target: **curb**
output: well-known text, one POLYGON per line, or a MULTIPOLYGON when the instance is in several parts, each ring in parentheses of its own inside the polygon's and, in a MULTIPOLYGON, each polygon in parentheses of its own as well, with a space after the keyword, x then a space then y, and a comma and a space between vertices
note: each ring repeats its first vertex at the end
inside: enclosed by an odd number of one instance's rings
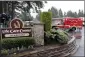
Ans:
POLYGON ((70 53, 71 56, 75 54, 78 50, 80 46, 81 45, 77 45, 74 51, 70 53))

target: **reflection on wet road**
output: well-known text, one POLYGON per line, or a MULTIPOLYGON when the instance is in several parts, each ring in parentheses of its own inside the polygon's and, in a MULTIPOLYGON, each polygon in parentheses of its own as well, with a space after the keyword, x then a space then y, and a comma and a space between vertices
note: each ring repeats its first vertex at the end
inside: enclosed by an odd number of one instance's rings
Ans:
POLYGON ((77 44, 81 45, 80 46, 76 53, 73 55, 71 56, 84 56, 84 35, 85 31, 84 33, 84 28, 83 26, 81 33, 82 31, 82 38, 81 39, 77 39, 76 43, 77 41, 77 44))

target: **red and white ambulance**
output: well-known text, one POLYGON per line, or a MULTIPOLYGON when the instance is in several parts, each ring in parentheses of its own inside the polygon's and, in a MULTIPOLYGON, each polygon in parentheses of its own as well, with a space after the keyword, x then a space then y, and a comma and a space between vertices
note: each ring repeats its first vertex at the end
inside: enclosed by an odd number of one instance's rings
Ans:
POLYGON ((81 38, 81 32, 83 25, 83 18, 77 18, 67 17, 63 19, 63 24, 61 25, 62 24, 58 25, 55 25, 58 27, 64 29, 68 29, 74 27, 76 28, 76 32, 75 37, 77 38, 81 38))
POLYGON ((68 28, 75 27, 81 29, 82 29, 83 23, 83 19, 81 18, 74 18, 68 17, 63 19, 63 24, 61 25, 57 25, 57 27, 62 28, 68 28))

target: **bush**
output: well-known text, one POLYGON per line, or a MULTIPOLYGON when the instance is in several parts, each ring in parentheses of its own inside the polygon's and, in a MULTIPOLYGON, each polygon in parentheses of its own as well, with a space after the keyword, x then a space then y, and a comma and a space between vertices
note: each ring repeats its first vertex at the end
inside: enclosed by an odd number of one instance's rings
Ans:
POLYGON ((3 39, 2 41, 2 45, 3 49, 8 49, 20 47, 21 49, 22 46, 27 47, 30 45, 34 45, 35 43, 34 39, 30 38, 24 38, 26 37, 22 38, 11 38, 3 39))
POLYGON ((61 44, 66 44, 68 42, 68 38, 69 38, 66 32, 57 30, 56 33, 55 39, 61 44))
POLYGON ((7 55, 8 54, 8 50, 1 50, 1 55, 7 55))
POLYGON ((41 22, 43 22, 44 23, 45 31, 50 31, 51 30, 51 26, 52 16, 51 12, 43 12, 40 14, 40 18, 41 22))
POLYGON ((52 30, 48 32, 45 32, 45 43, 48 44, 56 43, 65 44, 67 43, 69 39, 68 34, 68 33, 62 30, 52 30))
POLYGON ((48 31, 46 32, 45 33, 45 38, 44 39, 45 45, 50 44, 56 44, 58 42, 53 38, 53 34, 49 31, 48 31))

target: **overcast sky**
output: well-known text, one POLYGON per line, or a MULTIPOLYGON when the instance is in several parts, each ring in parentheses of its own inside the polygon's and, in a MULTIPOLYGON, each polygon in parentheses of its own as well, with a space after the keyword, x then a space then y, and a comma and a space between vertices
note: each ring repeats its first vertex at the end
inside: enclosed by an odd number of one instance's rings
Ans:
MULTIPOLYGON (((49 10, 52 6, 58 9, 59 10, 61 8, 63 12, 66 12, 70 10, 74 12, 78 12, 79 9, 84 11, 84 1, 46 1, 48 2, 44 4, 44 7, 40 10, 44 11, 48 11, 48 8, 49 10)), ((36 14, 35 13, 31 15, 35 16, 33 17, 35 17, 36 14)))

